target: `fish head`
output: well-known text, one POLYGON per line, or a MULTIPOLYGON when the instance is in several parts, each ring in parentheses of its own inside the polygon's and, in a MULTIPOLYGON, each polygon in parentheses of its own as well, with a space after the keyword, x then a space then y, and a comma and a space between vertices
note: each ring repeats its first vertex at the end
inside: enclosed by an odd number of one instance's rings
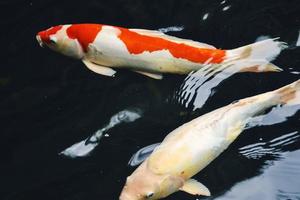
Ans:
POLYGON ((159 184, 160 176, 155 174, 149 170, 148 170, 146 165, 143 162, 133 173, 133 174, 128 177, 127 177, 126 181, 125 186, 124 186, 120 196, 120 200, 149 200, 156 199, 159 195, 159 184))
POLYGON ((70 26, 71 25, 59 25, 50 28, 46 30, 38 32, 36 36, 36 38, 41 47, 42 47, 46 46, 55 51, 63 54, 67 56, 75 58, 80 59, 84 56, 84 52, 82 47, 78 40, 75 38, 71 38, 67 32, 67 31, 70 26))
POLYGON ((160 199, 165 197, 177 191, 182 186, 184 182, 181 178, 176 178, 172 176, 165 174, 157 174, 147 167, 147 165, 144 161, 136 170, 132 175, 127 178, 125 186, 124 186, 119 199, 122 200, 151 200, 160 199))

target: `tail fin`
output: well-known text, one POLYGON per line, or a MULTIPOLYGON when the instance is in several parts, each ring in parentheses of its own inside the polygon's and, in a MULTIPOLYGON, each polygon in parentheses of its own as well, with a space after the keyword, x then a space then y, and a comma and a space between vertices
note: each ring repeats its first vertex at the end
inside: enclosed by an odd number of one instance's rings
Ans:
POLYGON ((274 91, 275 93, 279 95, 280 103, 283 104, 295 105, 298 104, 300 105, 300 79, 288 85, 278 89, 274 91))
POLYGON ((277 41, 278 37, 273 39, 269 39, 258 42, 248 45, 235 49, 226 51, 226 58, 224 62, 227 62, 238 66, 241 72, 266 72, 271 71, 275 72, 282 71, 282 69, 270 63, 273 60, 279 55, 281 51, 287 47, 286 43, 277 41))

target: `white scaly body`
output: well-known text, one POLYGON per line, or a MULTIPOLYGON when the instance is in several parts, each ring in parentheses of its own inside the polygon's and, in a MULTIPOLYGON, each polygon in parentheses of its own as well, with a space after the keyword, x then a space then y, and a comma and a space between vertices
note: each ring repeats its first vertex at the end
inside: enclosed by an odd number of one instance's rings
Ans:
POLYGON ((181 126, 170 133, 164 140, 161 145, 157 147, 147 161, 150 168, 159 173, 163 173, 170 172, 174 175, 184 177, 186 180, 197 173, 205 167, 230 145, 242 131, 246 124, 253 116, 271 106, 275 105, 275 100, 273 95, 267 93, 261 96, 242 100, 236 103, 221 108, 197 118, 181 126))
MULTIPOLYGON (((94 42, 90 44, 88 52, 85 56, 86 59, 94 63, 96 63, 102 66, 107 66, 113 68, 127 68, 132 70, 149 72, 156 73, 171 73, 186 74, 194 70, 198 70, 205 65, 189 61, 186 59, 179 58, 175 58, 167 49, 151 52, 146 51, 140 54, 131 54, 127 49, 124 43, 118 36, 120 34, 120 30, 118 28, 111 26, 103 26, 101 31, 98 34, 94 42)), ((195 42, 191 40, 180 39, 166 35, 157 31, 150 31, 138 29, 128 29, 143 35, 150 35, 163 38, 177 43, 182 42, 199 48, 203 48, 216 49, 213 46, 202 43, 195 42)))

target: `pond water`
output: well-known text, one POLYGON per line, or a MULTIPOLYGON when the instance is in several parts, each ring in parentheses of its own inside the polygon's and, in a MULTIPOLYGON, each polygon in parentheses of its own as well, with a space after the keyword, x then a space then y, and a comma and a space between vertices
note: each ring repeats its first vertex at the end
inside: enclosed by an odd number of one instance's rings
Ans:
MULTIPOLYGON (((107 1, 93 0, 85 1, 47 0, 41 1, 9 0, 1 2, 1 44, 0 91, 1 153, 0 178, 1 184, 0 199, 11 200, 34 199, 117 199, 127 176, 133 172, 137 164, 154 144, 159 143, 170 131, 194 118, 239 99, 275 89, 299 79, 300 75, 300 1, 267 0, 263 1, 255 0, 227 0, 139 1, 113 0, 107 1), (228 76, 216 77, 207 81, 196 79, 192 76, 166 75, 163 80, 156 80, 125 70, 119 70, 114 78, 100 76, 90 71, 79 61, 68 58, 46 49, 41 49, 34 37, 36 33, 53 25, 85 22, 100 23, 127 27, 160 30, 172 35, 207 43, 223 49, 231 49, 266 38, 280 37, 289 46, 272 62, 284 70, 279 73, 241 73, 228 76)), ((300 117, 299 106, 276 107, 262 117, 255 119, 233 144, 213 162, 194 177, 209 188, 213 195, 207 199, 300 199, 300 117)), ((177 192, 166 199, 203 199, 181 192, 177 192)))

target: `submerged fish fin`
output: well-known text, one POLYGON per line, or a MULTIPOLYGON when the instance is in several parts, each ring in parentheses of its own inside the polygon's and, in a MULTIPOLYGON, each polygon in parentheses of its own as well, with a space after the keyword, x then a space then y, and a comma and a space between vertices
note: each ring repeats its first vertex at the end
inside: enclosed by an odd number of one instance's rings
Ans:
POLYGON ((184 184, 179 190, 186 192, 193 195, 197 195, 210 196, 211 194, 209 190, 206 186, 194 179, 188 179, 184 184))
POLYGON ((143 75, 147 76, 151 78, 160 80, 164 77, 163 76, 162 74, 159 74, 147 72, 133 70, 131 70, 137 73, 139 73, 143 75))
POLYGON ((108 67, 99 65, 91 62, 85 59, 82 60, 82 61, 86 66, 87 68, 96 73, 106 76, 115 76, 113 75, 117 72, 116 71, 108 67))
POLYGON ((195 47, 200 48, 213 49, 217 49, 213 46, 205 43, 201 43, 196 41, 185 39, 178 38, 173 36, 167 35, 162 32, 154 30, 138 29, 130 29, 130 30, 140 34, 155 37, 157 37, 168 40, 173 42, 180 43, 195 47))
POLYGON ((156 144, 149 145, 141 149, 134 154, 131 158, 128 163, 128 165, 132 166, 136 166, 143 162, 145 160, 151 155, 155 148, 159 146, 162 143, 154 143, 156 144))

